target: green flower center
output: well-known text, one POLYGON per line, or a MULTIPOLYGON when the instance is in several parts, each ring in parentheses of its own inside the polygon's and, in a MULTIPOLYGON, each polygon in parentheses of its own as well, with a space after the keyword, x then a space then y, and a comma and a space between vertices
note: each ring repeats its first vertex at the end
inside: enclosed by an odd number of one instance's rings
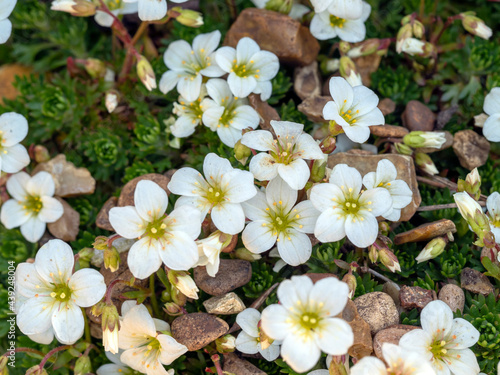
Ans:
POLYGON ((53 290, 50 294, 50 296, 60 302, 66 302, 70 300, 72 292, 68 285, 66 284, 56 284, 53 289, 53 290))
POLYGON ((320 321, 320 317, 317 313, 309 312, 304 312, 300 317, 300 325, 307 330, 312 330, 316 329, 319 325, 320 321))
POLYGON ((344 24, 346 21, 345 19, 337 17, 333 15, 330 15, 330 26, 332 27, 336 27, 343 28, 344 24))
POLYGON ((344 211, 348 214, 355 214, 359 211, 360 207, 358 200, 350 199, 351 200, 346 200, 344 203, 344 211))
POLYGON ((215 186, 210 186, 205 192, 205 198, 214 206, 224 201, 224 193, 221 189, 220 187, 215 186))
POLYGON ((431 345, 429 349, 433 355, 434 358, 439 361, 447 354, 447 349, 445 349, 446 344, 448 343, 444 340, 436 339, 431 345))
POLYGON ((219 127, 223 126, 227 128, 228 127, 233 123, 233 119, 236 113, 234 110, 236 107, 235 103, 233 99, 227 96, 226 97, 222 99, 222 103, 221 104, 225 107, 224 111, 222 115, 219 119, 219 122, 218 127, 219 127))
POLYGON ((198 121, 196 120, 197 118, 200 122, 202 119, 203 112, 201 104, 201 98, 199 98, 199 99, 186 105, 187 104, 183 101, 179 103, 182 105, 182 110, 192 115, 195 119, 192 120, 193 125, 194 124, 198 121))
MULTIPOLYGON (((295 209, 291 212, 284 212, 282 205, 282 201, 272 203, 275 208, 274 210, 268 207, 266 210, 270 220, 270 226, 272 226, 273 234, 279 236, 279 234, 288 232, 288 229, 292 228, 294 223, 300 218, 300 214, 294 214, 298 211, 295 209)), ((263 226, 267 226, 267 224, 263 224, 263 226)))
POLYGON ((500 227, 500 215, 491 215, 490 213, 490 222, 492 226, 496 227, 500 227))
POLYGON ((147 224, 146 230, 147 236, 157 240, 157 239, 162 238, 165 234, 167 226, 164 222, 164 218, 162 217, 151 222, 147 224))
POLYGON ((115 10, 123 8, 122 7, 122 0, 105 0, 105 2, 107 6, 111 11, 115 10))
POLYGON ((37 213, 43 208, 43 204, 40 197, 36 196, 28 196, 25 202, 24 201, 23 209, 24 209, 31 212, 37 213))
POLYGON ((233 61, 233 66, 230 72, 234 72, 238 77, 245 78, 253 75, 256 79, 258 79, 260 70, 253 67, 254 61, 252 60, 248 63, 241 64, 237 64, 237 60, 235 58, 233 61))
POLYGON ((293 135, 290 142, 288 139, 289 137, 287 136, 284 142, 282 137, 278 137, 278 140, 274 140, 274 144, 275 150, 269 152, 277 163, 288 165, 301 155, 302 151, 298 150, 297 144, 296 144, 293 135))

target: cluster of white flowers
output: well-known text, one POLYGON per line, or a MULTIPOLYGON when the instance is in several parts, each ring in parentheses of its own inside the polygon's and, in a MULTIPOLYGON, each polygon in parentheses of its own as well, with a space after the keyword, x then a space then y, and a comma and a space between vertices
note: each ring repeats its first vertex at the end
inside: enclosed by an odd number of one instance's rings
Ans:
POLYGON ((489 116, 484 123, 483 128, 483 134, 485 138, 491 142, 500 142, 500 87, 494 87, 491 91, 485 98, 483 109, 485 113, 489 116))
POLYGON ((9 38, 11 34, 12 29, 12 25, 8 18, 12 12, 18 0, 0 0, 0 44, 5 43, 9 38))

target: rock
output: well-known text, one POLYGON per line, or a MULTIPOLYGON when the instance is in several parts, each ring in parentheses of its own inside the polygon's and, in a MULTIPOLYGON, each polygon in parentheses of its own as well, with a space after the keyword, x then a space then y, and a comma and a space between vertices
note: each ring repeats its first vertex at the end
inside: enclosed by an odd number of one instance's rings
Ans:
POLYGON ((226 315, 237 314, 242 311, 246 308, 243 302, 233 291, 222 296, 213 297, 203 302, 203 304, 208 313, 213 314, 226 315))
POLYGON ((374 336, 373 341, 373 347, 374 353, 379 359, 384 360, 382 353, 382 345, 385 343, 390 343, 398 345, 401 338, 404 334, 415 329, 419 329, 420 327, 398 324, 385 329, 380 331, 374 336))
POLYGON ((19 64, 8 64, 0 66, 0 105, 3 104, 3 99, 8 99, 12 100, 16 98, 19 93, 13 85, 16 77, 23 77, 31 74, 33 69, 19 64))
POLYGON ((90 332, 91 336, 97 339, 101 340, 103 336, 102 328, 100 323, 90 322, 90 332))
POLYGON ((454 140, 453 136, 450 132, 446 131, 444 131, 445 141, 441 146, 440 148, 424 147, 426 148, 417 148, 415 151, 429 154, 427 153, 432 153, 441 151, 450 147, 452 147, 454 140))
POLYGON ((357 155, 374 155, 374 152, 370 151, 371 150, 359 149, 351 149, 346 151, 346 154, 357 155))
POLYGON ((401 306, 406 309, 411 309, 415 308, 422 309, 430 302, 434 300, 433 295, 433 291, 424 289, 417 286, 411 287, 404 285, 401 288, 399 296, 401 302, 401 306))
POLYGON ((401 289, 399 285, 392 281, 386 281, 388 282, 384 283, 382 291, 390 296, 398 308, 401 304, 401 302, 399 298, 399 294, 401 289))
POLYGON ((384 98, 379 102, 378 107, 381 111, 384 116, 386 116, 394 112, 396 108, 396 104, 395 103, 392 99, 388 98, 384 98))
POLYGON ((494 292, 494 287, 485 275, 480 272, 467 267, 462 270, 461 275, 461 287, 473 293, 477 294, 481 294, 486 296, 494 292))
POLYGON ((307 27, 301 25, 301 23, 286 15, 276 12, 263 9, 251 8, 246 8, 240 14, 227 33, 224 41, 224 45, 235 47, 240 39, 244 37, 250 37, 259 44, 260 48, 275 53, 282 63, 288 63, 292 65, 304 66, 315 62, 320 49, 318 41, 312 35, 307 27))
POLYGON ((394 239, 394 244, 398 245, 410 242, 414 242, 425 241, 441 236, 445 235, 448 233, 456 233, 456 227, 453 221, 446 219, 442 219, 435 222, 423 224, 408 231, 401 233, 397 234, 394 239))
POLYGON ((314 283, 325 278, 332 277, 339 279, 338 278, 337 276, 331 273, 306 273, 305 276, 308 276, 313 282, 314 283))
POLYGON ((434 128, 434 124, 436 119, 436 115, 424 104, 416 100, 412 100, 407 103, 405 110, 402 115, 402 121, 404 126, 411 131, 432 131, 434 128))
POLYGON ((463 130, 455 133, 454 138, 453 149, 459 160, 461 166, 470 170, 485 164, 488 158, 490 147, 490 143, 482 136, 481 136, 472 130, 463 130))
POLYGON ((334 100, 329 96, 317 96, 315 97, 310 97, 306 99, 301 103, 297 107, 299 111, 306 115, 308 119, 314 122, 324 123, 328 123, 330 121, 323 119, 323 109, 327 102, 334 100))
POLYGON ((99 228, 104 229, 110 231, 114 231, 114 229, 111 224, 109 220, 109 213, 110 209, 117 206, 118 198, 116 197, 110 197, 104 204, 97 215, 96 220, 96 226, 99 228))
POLYGON ((258 369, 258 368, 249 362, 245 360, 239 358, 236 354, 232 353, 224 354, 224 362, 223 369, 225 373, 233 374, 238 375, 267 375, 267 373, 258 369))
POLYGON ((365 56, 357 57, 352 59, 356 65, 356 70, 361 76, 363 85, 369 87, 371 84, 371 74, 378 70, 381 60, 381 56, 376 53, 365 56))
POLYGON ((52 223, 47 223, 47 228, 51 234, 55 237, 67 242, 76 240, 79 231, 80 219, 80 214, 75 210, 65 201, 59 197, 55 197, 63 206, 64 211, 62 216, 56 221, 52 223))
POLYGON ((122 190, 117 202, 117 206, 121 207, 126 206, 134 206, 134 197, 135 189, 139 181, 144 180, 149 180, 155 182, 169 194, 170 193, 167 187, 168 183, 171 182, 169 178, 161 174, 152 173, 141 176, 135 178, 125 184, 122 190))
POLYGON ((194 351, 199 350, 223 335, 226 334, 229 329, 228 323, 221 319, 206 313, 192 313, 190 314, 182 315, 174 320, 171 325, 172 336, 180 343, 186 346, 189 351, 194 351))
MULTIPOLYGON (((47 231, 45 231, 42 237, 38 242, 38 246, 39 248, 46 244, 49 241, 53 239, 55 239, 56 238, 47 231)), ((33 260, 34 263, 34 258, 32 258, 33 260)))
POLYGON ((370 292, 359 297, 354 300, 354 304, 356 305, 358 312, 362 319, 366 321, 369 324, 372 335, 383 329, 399 323, 399 315, 395 304, 391 297, 387 294, 382 292, 370 292))
POLYGON ((458 111, 459 107, 458 105, 453 105, 451 107, 441 111, 438 113, 436 123, 436 127, 435 125, 436 130, 440 130, 444 128, 449 121, 450 121, 454 114, 458 111))
POLYGON ((331 168, 338 164, 346 164, 352 167, 356 167, 363 177, 368 172, 376 171, 377 165, 380 160, 386 159, 392 162, 395 166, 398 173, 397 178, 405 181, 413 192, 413 198, 411 203, 402 210, 400 221, 408 221, 415 213, 421 202, 421 197, 418 188, 413 160, 410 156, 394 154, 372 155, 356 155, 345 153, 337 153, 329 156, 327 166, 331 168))
POLYGON ((263 101, 260 99, 260 95, 253 94, 249 94, 248 98, 250 106, 259 114, 260 120, 259 125, 261 129, 268 130, 272 130, 270 123, 271 120, 280 121, 280 117, 276 109, 275 109, 266 102, 268 101, 263 101))
POLYGON ((376 125, 374 126, 370 126, 369 128, 371 133, 375 136, 386 138, 388 137, 395 138, 401 138, 410 132, 407 129, 401 126, 389 125, 376 125))
POLYGON ((55 195, 62 197, 72 197, 82 195, 90 194, 94 193, 96 182, 89 172, 86 168, 76 168, 74 164, 66 160, 66 156, 64 154, 60 154, 47 162, 41 163, 37 165, 33 172, 33 176, 40 171, 47 171, 53 176, 55 184, 55 195))
POLYGON ((300 99, 304 100, 309 97, 314 96, 321 96, 321 81, 317 61, 315 61, 308 65, 303 67, 299 67, 295 68, 294 77, 294 92, 298 95, 300 99))
POLYGON ((345 307, 342 313, 342 318, 350 324, 354 337, 353 345, 348 349, 348 354, 358 360, 371 354, 373 350, 372 343, 371 329, 368 323, 362 319, 357 310, 356 305, 349 298, 345 307))
POLYGON ((451 309, 454 313, 457 309, 463 313, 465 302, 465 296, 462 288, 456 285, 452 284, 445 284, 440 291, 438 296, 439 300, 445 302, 451 309))
POLYGON ((211 277, 207 274, 205 265, 194 268, 193 274, 196 285, 205 292, 213 296, 218 296, 223 295, 231 291, 248 283, 251 279, 252 273, 251 263, 245 260, 227 259, 221 259, 220 262, 219 270, 215 277, 211 277))

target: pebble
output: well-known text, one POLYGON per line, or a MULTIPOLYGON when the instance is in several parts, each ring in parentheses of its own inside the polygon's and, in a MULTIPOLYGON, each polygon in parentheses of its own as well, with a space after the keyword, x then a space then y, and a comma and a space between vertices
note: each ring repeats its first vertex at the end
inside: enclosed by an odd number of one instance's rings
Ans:
POLYGON ((451 309, 454 313, 457 309, 463 313, 465 302, 465 297, 463 289, 456 285, 452 284, 445 284, 441 289, 438 296, 439 300, 445 302, 451 309))
POLYGON ((280 121, 281 119, 276 109, 269 105, 266 101, 262 101, 260 98, 260 94, 249 94, 248 98, 250 106, 259 114, 260 120, 259 125, 261 129, 268 130, 272 130, 270 123, 271 120, 280 121))
POLYGON ((26 67, 22 65, 18 64, 5 64, 0 67, 0 104, 3 104, 3 98, 12 100, 16 98, 19 93, 13 85, 17 76, 22 77, 27 76, 32 73, 32 68, 26 67))
POLYGON ((353 303, 357 306, 357 310, 362 319, 367 322, 370 327, 371 333, 374 334, 383 329, 399 323, 399 314, 396 306, 393 300, 388 294, 381 292, 370 292, 355 299, 353 303))
POLYGON ((208 314, 227 315, 237 314, 242 311, 246 308, 243 302, 233 291, 222 296, 213 297, 203 302, 203 304, 208 314))
POLYGON ((220 296, 246 284, 251 280, 252 272, 251 263, 245 260, 229 259, 221 259, 220 262, 219 270, 215 277, 209 276, 204 265, 194 268, 193 273, 195 283, 200 289, 213 296, 220 296))
POLYGON ((223 369, 225 373, 233 374, 238 375, 267 375, 267 373, 259 369, 248 361, 239 358, 236 354, 232 353, 224 354, 224 362, 223 369))
POLYGON ((402 115, 402 121, 404 126, 411 131, 430 131, 434 130, 434 124, 436 120, 436 115, 424 104, 416 100, 412 100, 407 103, 405 110, 402 115))
POLYGON ((47 223, 47 229, 53 236, 62 240, 68 242, 76 240, 79 231, 80 219, 80 214, 75 210, 65 201, 59 197, 55 197, 63 206, 64 211, 62 216, 56 221, 52 223, 47 223))
POLYGON ((423 224, 408 231, 397 234, 394 239, 394 244, 399 245, 411 242, 415 242, 426 241, 437 237, 446 235, 448 233, 456 233, 456 227, 454 222, 448 219, 442 219, 435 222, 423 224))
POLYGON ((141 176, 135 178, 125 184, 118 199, 117 204, 118 207, 130 206, 134 206, 134 197, 135 189, 139 181, 144 180, 149 180, 155 182, 169 194, 170 193, 167 186, 170 181, 170 179, 164 175, 160 174, 152 173, 141 176))
POLYGON ((323 123, 329 123, 329 120, 325 120, 323 116, 323 108, 325 107, 326 103, 333 100, 331 96, 316 96, 307 98, 298 105, 297 109, 304 114, 305 114, 308 119, 314 122, 323 123))
POLYGON ((381 111, 384 116, 386 116, 394 112, 396 108, 396 104, 395 103, 392 99, 388 98, 384 98, 379 102, 378 107, 381 111))
POLYGON ((111 224, 109 220, 109 213, 110 209, 117 206, 118 198, 113 196, 108 199, 104 204, 97 215, 96 220, 96 226, 99 228, 104 229, 110 231, 114 231, 114 229, 111 224))
POLYGON ((342 313, 342 317, 351 327, 354 337, 353 345, 348 349, 348 354, 358 360, 371 354, 373 350, 371 330, 370 326, 359 314, 355 304, 352 300, 348 299, 345 307, 342 313))
POLYGON ((370 126, 369 128, 372 135, 385 138, 391 137, 392 138, 402 138, 410 132, 405 128, 401 126, 389 125, 380 125, 370 126))
POLYGON ((369 55, 352 58, 353 62, 355 63, 357 72, 361 75, 363 85, 367 87, 371 86, 371 74, 377 71, 381 61, 381 56, 375 53, 369 55))
POLYGON ((373 341, 373 345, 374 353, 380 360, 385 360, 382 353, 382 345, 385 343, 390 343, 398 345, 401 338, 404 334, 415 329, 419 329, 420 327, 413 326, 407 325, 398 324, 385 329, 380 331, 374 336, 373 341))
POLYGON ((486 296, 494 292, 494 287, 486 276, 480 272, 476 270, 467 267, 462 270, 461 275, 461 287, 473 293, 477 294, 481 294, 486 296))
POLYGON ((481 136, 472 130, 464 130, 457 132, 454 136, 453 149, 458 158, 461 165, 463 167, 470 170, 485 164, 488 158, 490 149, 490 143, 482 136, 481 136))
POLYGON ((201 349, 223 335, 226 334, 229 329, 228 324, 223 320, 207 313, 190 313, 177 318, 172 322, 171 327, 172 336, 180 343, 186 346, 189 351, 195 351, 201 349))
POLYGON ((400 289, 399 297, 401 302, 401 306, 406 309, 411 309, 415 308, 422 309, 430 302, 434 300, 433 291, 429 290, 416 286, 412 287, 404 285, 400 289))
POLYGON ((308 65, 301 67, 295 68, 294 77, 294 90, 301 100, 304 100, 309 97, 314 96, 320 96, 322 86, 317 61, 315 61, 308 65))

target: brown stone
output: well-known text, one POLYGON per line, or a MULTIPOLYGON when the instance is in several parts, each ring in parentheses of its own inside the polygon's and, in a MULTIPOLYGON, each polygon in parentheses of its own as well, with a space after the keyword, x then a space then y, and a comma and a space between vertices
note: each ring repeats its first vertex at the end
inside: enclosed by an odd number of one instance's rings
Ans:
POLYGON ((454 141, 454 137, 453 136, 450 132, 446 131, 444 131, 445 140, 445 142, 438 148, 427 147, 421 148, 417 148, 415 151, 429 154, 427 153, 432 153, 441 151, 448 148, 452 147, 454 141))
POLYGON ((17 76, 21 77, 29 75, 32 71, 32 68, 17 64, 8 64, 0 66, 0 104, 3 104, 3 99, 8 99, 12 100, 16 98, 19 93, 13 85, 17 76))
POLYGON ((401 306, 406 309, 412 309, 414 308, 423 309, 429 302, 433 301, 433 291, 424 289, 417 286, 411 287, 404 285, 400 289, 399 297, 401 302, 401 306))
POLYGON ((398 345, 400 340, 403 335, 415 329, 419 329, 419 327, 407 325, 398 324, 380 331, 374 336, 373 341, 373 347, 374 353, 379 359, 384 360, 382 353, 382 345, 385 343, 390 343, 398 345))
POLYGON ((308 28, 304 26, 299 22, 286 15, 276 12, 262 9, 252 8, 246 8, 240 14, 229 30, 224 41, 224 45, 235 47, 240 39, 244 37, 249 37, 258 43, 261 49, 272 52, 277 55, 281 62, 301 66, 310 64, 315 61, 320 49, 318 41, 313 37, 308 28))
POLYGON ((96 226, 99 228, 104 229, 110 231, 114 231, 114 229, 111 224, 109 220, 109 213, 110 209, 117 206, 118 198, 116 197, 110 197, 104 204, 97 215, 96 220, 96 226))
POLYGON ((346 151, 346 154, 355 155, 374 155, 374 152, 370 151, 372 150, 358 149, 351 149, 346 151))
POLYGON ((228 315, 237 314, 245 309, 245 306, 243 302, 233 291, 222 296, 218 296, 210 298, 202 303, 209 314, 228 315))
POLYGON ((255 109, 255 111, 259 114, 260 120, 259 125, 261 129, 268 130, 272 129, 270 125, 270 121, 272 120, 276 121, 280 121, 280 117, 276 109, 275 109, 266 102, 268 101, 263 101, 260 99, 260 95, 252 94, 248 98, 250 106, 255 109))
POLYGON ((466 267, 462 270, 461 275, 461 287, 473 293, 477 294, 481 294, 486 296, 494 292, 494 287, 486 276, 480 272, 471 268, 466 267))
POLYGON ((358 312, 362 319, 368 323, 372 334, 374 334, 383 329, 399 323, 399 314, 396 306, 393 300, 388 294, 381 292, 370 292, 359 297, 354 300, 354 304, 356 305, 358 312))
POLYGON ((295 68, 294 77, 294 92, 298 95, 300 99, 304 100, 309 97, 314 96, 321 96, 321 81, 317 61, 315 61, 307 66, 299 67, 295 68))
POLYGON ((149 180, 154 182, 157 184, 167 192, 167 194, 171 194, 170 193, 167 186, 170 181, 169 178, 161 174, 152 173, 137 177, 126 183, 122 190, 117 202, 118 207, 130 206, 134 206, 134 197, 135 189, 139 181, 144 180, 149 180))
POLYGON ((239 375, 267 375, 267 373, 258 369, 258 368, 249 362, 245 360, 239 358, 236 354, 232 353, 224 354, 224 362, 223 369, 225 373, 239 375))
POLYGON ((413 192, 413 198, 411 203, 402 210, 400 221, 408 221, 415 213, 421 202, 421 197, 418 188, 413 160, 410 156, 394 154, 372 155, 356 155, 345 153, 337 153, 329 156, 327 166, 331 168, 338 164, 346 164, 357 169, 363 177, 368 172, 376 171, 377 165, 380 160, 385 159, 389 160, 395 165, 397 172, 397 178, 405 181, 413 192))
POLYGON ((381 60, 381 56, 376 53, 365 56, 357 57, 352 59, 356 65, 356 70, 361 76, 363 85, 369 87, 371 84, 371 74, 378 70, 381 60))
POLYGON ((76 240, 79 231, 80 219, 80 214, 75 210, 65 201, 59 197, 55 197, 63 206, 64 211, 62 216, 56 221, 52 223, 47 223, 47 228, 51 234, 55 237, 67 242, 76 240))
POLYGON ((407 129, 401 126, 389 125, 374 125, 376 126, 371 126, 369 127, 371 134, 375 136, 387 138, 387 137, 396 138, 401 138, 410 132, 407 129))
POLYGON ((231 291, 248 283, 251 279, 252 273, 251 263, 245 260, 227 259, 221 259, 220 262, 219 270, 215 277, 209 276, 204 265, 194 268, 193 273, 194 279, 197 286, 208 294, 215 296, 223 295, 231 291))
POLYGON ((434 128, 434 124, 436 119, 436 115, 424 104, 416 100, 412 100, 407 103, 406 108, 402 115, 402 121, 404 126, 411 131, 432 131, 434 128))
POLYGON ((453 149, 459 160, 461 166, 470 170, 485 164, 488 158, 490 149, 490 143, 483 137, 472 130, 463 130, 455 133, 454 138, 453 149))
POLYGON ((379 102, 378 107, 381 111, 384 116, 386 116, 394 112, 396 108, 396 104, 395 103, 392 99, 388 98, 384 98, 379 102))
POLYGON ((64 154, 60 154, 47 162, 41 163, 37 165, 33 172, 33 176, 40 171, 44 171, 48 172, 53 176, 55 185, 55 195, 62 197, 72 197, 82 195, 90 194, 94 193, 96 182, 89 172, 86 168, 76 168, 74 164, 66 160, 66 156, 64 154))
POLYGON ((330 121, 323 119, 323 109, 327 102, 334 100, 328 96, 317 96, 315 97, 310 97, 306 99, 301 103, 297 107, 299 111, 306 115, 308 119, 314 122, 324 123, 328 123, 330 121))
POLYGON ((173 320, 171 327, 172 336, 180 343, 186 346, 189 351, 195 351, 201 349, 226 333, 229 329, 228 324, 223 320, 207 313, 192 313, 190 314, 183 315, 173 320))
POLYGON ((348 354, 358 360, 371 354, 373 350, 372 343, 372 338, 370 326, 358 313, 356 306, 349 298, 345 307, 342 313, 342 318, 350 324, 354 337, 353 345, 348 349, 348 354))
POLYGON ((396 283, 392 281, 387 281, 383 286, 382 292, 386 293, 391 297, 399 311, 401 311, 401 302, 399 298, 400 286, 396 283))
POLYGON ((451 309, 454 313, 457 309, 458 310, 463 313, 465 302, 465 296, 462 288, 456 285, 452 284, 445 284, 439 292, 438 299, 446 303, 451 309))
POLYGON ((423 224, 408 231, 401 233, 397 234, 394 239, 394 244, 398 245, 410 242, 414 242, 425 241, 441 236, 445 235, 448 233, 456 233, 456 227, 454 222, 448 219, 442 219, 435 222, 423 224))
POLYGON ((456 112, 458 111, 459 107, 458 105, 454 105, 452 106, 439 112, 437 116, 436 124, 435 129, 439 130, 443 129, 451 119, 456 112))
POLYGON ((103 335, 102 328, 100 323, 90 322, 90 332, 91 336, 97 339, 102 339, 103 335))

